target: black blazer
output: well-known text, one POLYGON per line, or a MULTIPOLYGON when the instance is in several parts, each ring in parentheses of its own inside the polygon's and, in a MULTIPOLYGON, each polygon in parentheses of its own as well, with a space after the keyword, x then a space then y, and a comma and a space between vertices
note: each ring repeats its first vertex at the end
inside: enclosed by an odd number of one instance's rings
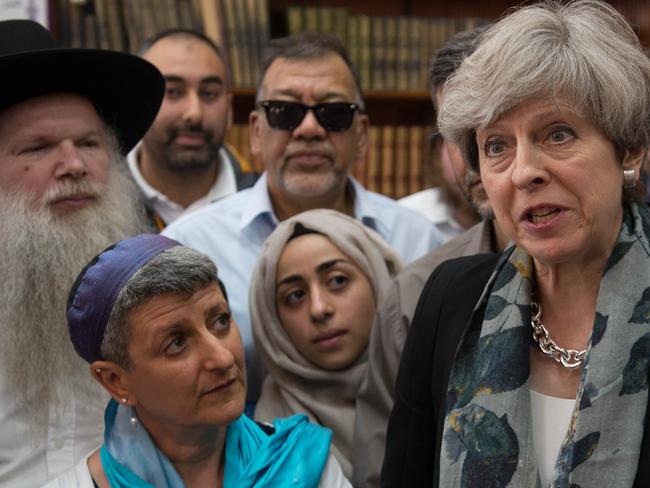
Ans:
MULTIPOLYGON (((473 311, 499 259, 499 254, 483 254, 458 258, 442 263, 429 277, 420 297, 403 351, 395 387, 395 401, 388 426, 385 455, 381 476, 381 487, 437 487, 439 483, 439 463, 445 412, 445 400, 448 380, 457 346, 468 324, 474 320, 482 320, 485 304, 473 311)), ((641 453, 634 488, 650 488, 650 429, 646 429, 642 440, 641 453)), ((646 408, 645 426, 650 426, 650 409, 646 408)))

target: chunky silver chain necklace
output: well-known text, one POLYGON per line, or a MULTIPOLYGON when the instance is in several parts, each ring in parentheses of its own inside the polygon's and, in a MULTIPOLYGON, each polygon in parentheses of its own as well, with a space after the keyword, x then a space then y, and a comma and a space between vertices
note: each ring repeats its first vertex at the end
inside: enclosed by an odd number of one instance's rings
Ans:
POLYGON ((562 366, 568 369, 574 369, 580 367, 583 363, 587 350, 582 350, 566 349, 556 344, 545 327, 542 322, 542 307, 532 300, 531 305, 531 324, 533 331, 533 338, 538 345, 542 353, 562 366))

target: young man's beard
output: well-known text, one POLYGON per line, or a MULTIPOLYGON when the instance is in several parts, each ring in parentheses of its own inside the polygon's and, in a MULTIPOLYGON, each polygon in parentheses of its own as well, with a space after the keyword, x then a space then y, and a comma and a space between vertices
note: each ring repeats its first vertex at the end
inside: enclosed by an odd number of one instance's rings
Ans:
POLYGON ((81 400, 97 404, 101 419, 102 405, 106 399, 90 376, 88 365, 76 355, 70 340, 66 320, 66 304, 68 293, 77 275, 91 258, 115 241, 147 230, 146 217, 136 189, 121 158, 115 156, 110 164, 109 180, 106 185, 70 181, 48 192, 34 208, 26 194, 0 192, 0 331, 0 374, 11 397, 3 397, 3 402, 14 402, 21 410, 28 409, 35 432, 41 432, 47 427, 48 417, 62 413, 65 397, 74 389, 89 397, 81 400), (48 203, 62 196, 75 193, 97 195, 96 201, 84 209, 62 213, 54 211, 48 203))

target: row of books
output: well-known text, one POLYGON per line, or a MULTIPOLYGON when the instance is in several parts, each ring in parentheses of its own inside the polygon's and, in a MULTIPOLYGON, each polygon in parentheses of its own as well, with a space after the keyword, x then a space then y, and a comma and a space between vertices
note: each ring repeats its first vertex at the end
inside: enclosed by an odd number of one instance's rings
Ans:
POLYGON ((428 68, 431 57, 444 43, 450 37, 458 32, 473 29, 486 21, 478 18, 441 18, 387 17, 364 15, 352 15, 344 8, 291 6, 287 10, 287 26, 289 34, 310 31, 328 32, 337 36, 344 42, 352 60, 359 71, 363 90, 419 91, 428 89, 428 68))
POLYGON ((58 7, 57 11, 59 40, 64 46, 107 49, 136 53, 143 42, 162 30, 176 27, 189 28, 203 31, 201 0, 94 0, 84 1, 58 0, 58 7))
POLYGON ((367 188, 393 198, 400 198, 419 191, 428 186, 428 177, 431 173, 430 169, 432 165, 429 138, 432 128, 425 126, 371 126, 369 133, 369 144, 367 158, 353 169, 353 175, 367 188))
POLYGON ((223 46, 228 55, 234 84, 239 87, 253 87, 258 79, 262 51, 270 36, 268 0, 87 0, 83 1, 57 0, 58 35, 63 45, 77 47, 110 49, 135 53, 146 40, 163 30, 171 28, 190 28, 204 33, 223 46))
MULTIPOLYGON (((191 28, 202 31, 223 45, 228 54, 234 85, 238 87, 254 87, 258 81, 262 52, 270 37, 271 31, 268 0, 88 0, 84 1, 58 0, 59 38, 65 46, 99 48, 136 52, 144 41, 162 30, 175 27, 191 28)), ((349 51, 352 60, 359 70, 363 90, 414 91, 426 90, 428 86, 428 64, 435 51, 452 35, 459 31, 472 29, 483 22, 477 18, 437 18, 389 17, 349 14, 346 8, 290 6, 286 10, 286 33, 281 28, 279 34, 313 31, 327 32, 339 36, 349 51)))
MULTIPOLYGON (((399 198, 421 190, 430 185, 433 163, 429 140, 432 128, 424 126, 371 126, 369 133, 369 145, 366 160, 357 162, 351 174, 367 188, 393 198, 399 198)), ((260 162, 251 155, 249 141, 249 126, 245 124, 234 124, 227 133, 226 142, 233 147, 259 172, 265 170, 260 162)))
POLYGON ((215 35, 221 41, 229 55, 232 76, 235 86, 242 87, 255 87, 259 78, 262 52, 270 38, 270 24, 268 0, 212 0, 216 3, 211 15, 217 18, 221 31, 215 35))

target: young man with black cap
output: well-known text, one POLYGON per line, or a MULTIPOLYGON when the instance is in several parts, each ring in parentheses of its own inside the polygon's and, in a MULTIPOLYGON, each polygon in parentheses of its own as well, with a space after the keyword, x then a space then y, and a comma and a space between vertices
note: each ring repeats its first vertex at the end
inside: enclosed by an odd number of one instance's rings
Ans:
POLYGON ((104 397, 94 384, 85 366, 70 347, 65 317, 66 291, 86 261, 114 241, 142 231, 146 221, 136 189, 130 179, 123 157, 147 131, 156 114, 163 95, 164 81, 155 67, 135 56, 110 51, 60 48, 46 29, 31 21, 15 20, 0 22, 0 69, 3 74, 3 95, 0 102, 0 274, 0 389, 0 486, 39 486, 74 465, 101 443, 104 397))

